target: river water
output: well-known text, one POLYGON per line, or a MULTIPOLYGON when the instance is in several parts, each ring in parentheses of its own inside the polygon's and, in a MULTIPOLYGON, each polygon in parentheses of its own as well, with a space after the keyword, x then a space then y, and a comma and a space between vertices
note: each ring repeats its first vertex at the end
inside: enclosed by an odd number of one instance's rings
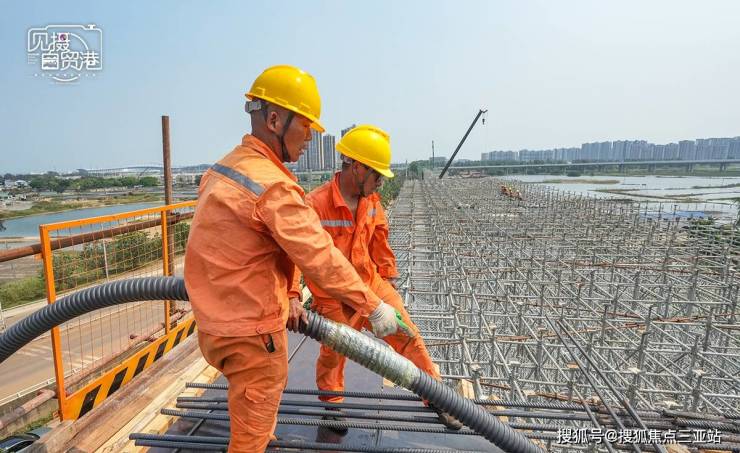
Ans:
POLYGON ((603 198, 627 199, 649 203, 652 208, 659 208, 667 212, 677 210, 696 212, 703 217, 714 217, 720 219, 733 219, 737 214, 737 207, 731 198, 740 198, 740 187, 721 187, 735 184, 740 185, 740 177, 703 177, 687 176, 683 177, 645 176, 584 176, 574 177, 546 175, 513 175, 503 178, 517 180, 525 182, 546 184, 563 191, 603 198), (602 190, 618 190, 618 193, 607 193, 602 190))
POLYGON ((39 225, 113 214, 143 209, 161 205, 163 203, 151 202, 146 203, 137 203, 91 208, 72 210, 61 212, 29 216, 4 220, 5 230, 0 231, 0 238, 18 237, 25 238, 31 237, 38 238, 39 234, 39 225))
MULTIPOLYGON (((718 187, 734 184, 740 185, 740 177, 701 177, 625 176, 582 176, 570 178, 565 176, 541 175, 514 175, 507 178, 534 183, 544 183, 563 191, 605 198, 629 198, 634 200, 663 206, 665 210, 679 209, 689 211, 705 212, 707 216, 722 218, 733 218, 738 212, 731 198, 740 197, 740 187, 728 188, 718 187), (611 193, 599 192, 605 189, 618 189, 620 193, 611 193), (606 185, 597 181, 614 181, 606 185), (546 182, 559 180, 562 182, 546 182)), ((38 238, 38 225, 118 213, 153 207, 162 203, 154 203, 139 203, 73 210, 55 213, 37 215, 5 220, 5 230, 0 232, 0 238, 17 237, 31 237, 38 238)))

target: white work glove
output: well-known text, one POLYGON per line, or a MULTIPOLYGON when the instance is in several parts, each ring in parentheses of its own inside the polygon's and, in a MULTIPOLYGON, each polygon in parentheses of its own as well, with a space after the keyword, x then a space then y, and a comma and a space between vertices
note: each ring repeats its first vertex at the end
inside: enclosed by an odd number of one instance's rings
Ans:
POLYGON ((379 338, 381 338, 396 333, 398 329, 398 325, 396 319, 395 309, 391 306, 382 301, 381 301, 377 308, 367 317, 372 326, 374 335, 379 338))
POLYGON ((379 305, 368 317, 368 319, 372 326, 374 335, 379 338, 383 338, 396 333, 400 330, 408 336, 413 337, 413 333, 405 325, 400 322, 400 314, 391 306, 381 301, 379 305))

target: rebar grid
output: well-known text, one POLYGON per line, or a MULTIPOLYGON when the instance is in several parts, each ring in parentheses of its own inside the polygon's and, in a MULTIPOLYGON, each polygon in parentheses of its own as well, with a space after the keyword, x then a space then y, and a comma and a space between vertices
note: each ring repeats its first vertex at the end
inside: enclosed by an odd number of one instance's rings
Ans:
MULTIPOLYGON (((645 204, 627 203, 567 194, 546 186, 486 178, 406 182, 389 215, 391 223, 391 245, 396 253, 406 305, 426 340, 429 351, 446 379, 470 379, 477 398, 492 396, 509 400, 557 400, 600 403, 635 413, 636 426, 640 426, 639 412, 673 409, 734 417, 740 410, 740 328, 736 324, 738 290, 737 239, 735 229, 652 211, 645 204), (523 199, 505 195, 499 185, 514 186, 523 199)), ((584 422, 541 419, 536 422, 575 427, 584 422)))

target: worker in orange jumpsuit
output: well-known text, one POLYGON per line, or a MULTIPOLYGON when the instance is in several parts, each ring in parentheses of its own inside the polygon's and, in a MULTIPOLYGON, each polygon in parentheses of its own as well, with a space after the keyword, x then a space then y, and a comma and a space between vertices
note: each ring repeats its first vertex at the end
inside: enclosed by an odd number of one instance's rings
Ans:
MULTIPOLYGON (((394 280, 398 275, 394 254, 388 242, 388 225, 377 189, 381 187, 384 178, 394 177, 390 169, 391 153, 388 134, 375 126, 363 125, 354 128, 345 134, 336 146, 343 159, 341 171, 337 172, 332 179, 308 194, 306 201, 317 213, 325 230, 329 232, 335 245, 351 262, 364 282, 376 294, 400 313, 404 322, 414 333, 413 337, 398 333, 390 335, 375 334, 433 378, 440 380, 440 374, 431 359, 419 331, 412 321, 395 286, 394 280)), ((331 320, 345 324, 359 331, 363 326, 372 330, 372 318, 337 299, 327 292, 311 276, 306 276, 306 282, 313 296, 312 309, 331 320)), ((344 379, 345 357, 322 345, 316 366, 316 381, 318 389, 330 391, 343 391, 345 387, 344 379)), ((444 411, 437 411, 441 422, 451 428, 458 429, 463 425, 444 411)), ((343 398, 335 396, 320 396, 321 401, 342 402, 343 398)), ((335 420, 344 420, 340 415, 325 418, 335 420)), ((345 433, 346 429, 337 428, 336 432, 345 433)))
POLYGON ((306 318, 296 285, 298 268, 321 289, 370 319, 373 327, 380 336, 395 334, 399 328, 394 309, 379 299, 362 281, 351 264, 333 244, 331 237, 321 226, 318 216, 304 201, 304 193, 283 162, 297 161, 311 139, 310 129, 323 130, 319 122, 321 102, 313 76, 290 65, 267 68, 255 81, 247 94, 246 110, 251 115, 252 133, 244 136, 240 144, 207 171, 201 181, 198 201, 185 254, 185 282, 198 328, 199 345, 206 360, 225 375, 229 383, 228 396, 231 434, 229 452, 263 452, 273 434, 280 399, 287 380, 287 342, 286 323, 292 328, 306 318))

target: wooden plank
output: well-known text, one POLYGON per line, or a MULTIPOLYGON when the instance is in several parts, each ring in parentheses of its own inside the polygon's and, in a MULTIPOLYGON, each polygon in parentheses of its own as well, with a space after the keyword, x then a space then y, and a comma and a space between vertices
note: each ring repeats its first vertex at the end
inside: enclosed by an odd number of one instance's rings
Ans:
POLYGON ((150 402, 137 416, 133 418, 96 451, 101 452, 133 452, 146 451, 145 447, 136 447, 133 441, 128 440, 129 434, 133 432, 142 432, 152 434, 163 434, 178 418, 160 414, 160 409, 164 407, 173 406, 179 396, 197 396, 203 393, 203 389, 186 388, 185 383, 190 382, 212 383, 221 374, 213 368, 201 357, 174 380, 170 379, 172 383, 162 394, 150 402))
POLYGON ((31 452, 55 452, 66 451, 74 447, 76 451, 94 451, 109 439, 164 391, 172 381, 172 376, 179 375, 202 356, 199 349, 196 336, 192 335, 172 351, 143 372, 135 379, 86 415, 73 422, 64 422, 31 446, 31 452))
POLYGON ((470 399, 475 399, 475 394, 473 385, 471 381, 464 379, 459 379, 455 388, 456 392, 465 398, 470 399))
MULTIPOLYGON (((163 403, 162 396, 172 384, 173 376, 178 376, 177 383, 179 379, 193 363, 203 359, 196 341, 193 342, 195 347, 194 351, 182 358, 181 363, 173 363, 168 369, 149 377, 148 382, 138 382, 139 392, 133 398, 129 398, 124 411, 116 410, 113 404, 109 410, 115 410, 115 413, 100 414, 95 418, 99 419, 97 424, 93 424, 71 442, 76 448, 85 451, 94 451, 106 442, 133 418, 151 409, 156 414, 160 410, 149 405, 155 403, 160 405, 163 403)), ((180 385, 184 386, 184 382, 180 385)))

